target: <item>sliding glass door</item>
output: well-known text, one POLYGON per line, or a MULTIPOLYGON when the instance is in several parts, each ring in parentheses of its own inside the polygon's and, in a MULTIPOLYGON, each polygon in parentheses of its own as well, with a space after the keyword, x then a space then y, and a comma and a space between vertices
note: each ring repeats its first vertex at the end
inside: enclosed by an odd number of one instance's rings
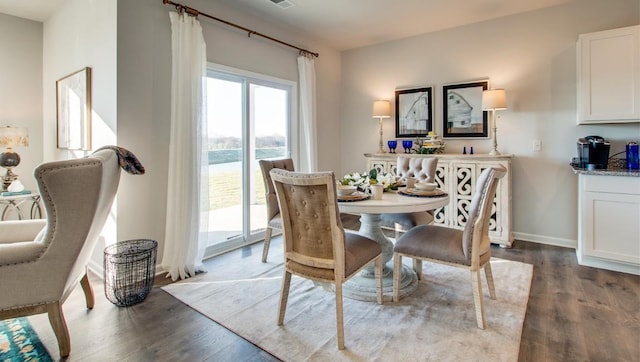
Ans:
POLYGON ((293 112, 292 97, 294 87, 292 83, 245 72, 212 66, 208 71, 207 90, 207 105, 209 141, 209 196, 210 200, 209 225, 209 244, 206 255, 213 255, 263 239, 266 225, 266 209, 264 183, 258 163, 259 159, 289 157, 291 153, 291 116, 293 112))

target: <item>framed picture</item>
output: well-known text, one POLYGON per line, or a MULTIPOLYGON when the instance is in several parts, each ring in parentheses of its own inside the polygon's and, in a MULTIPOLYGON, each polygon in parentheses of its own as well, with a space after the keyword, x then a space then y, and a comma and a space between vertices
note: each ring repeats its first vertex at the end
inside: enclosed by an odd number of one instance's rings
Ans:
POLYGON ((488 89, 488 80, 474 82, 446 85, 443 86, 443 138, 489 138, 488 129, 487 112, 482 110, 482 92, 488 89))
POLYGON ((83 69, 66 76, 56 81, 57 128, 57 147, 61 149, 80 150, 91 150, 91 68, 87 67, 83 69))
POLYGON ((421 87, 423 88, 396 90, 395 93, 396 136, 396 138, 425 136, 428 132, 433 130, 433 87, 421 87))

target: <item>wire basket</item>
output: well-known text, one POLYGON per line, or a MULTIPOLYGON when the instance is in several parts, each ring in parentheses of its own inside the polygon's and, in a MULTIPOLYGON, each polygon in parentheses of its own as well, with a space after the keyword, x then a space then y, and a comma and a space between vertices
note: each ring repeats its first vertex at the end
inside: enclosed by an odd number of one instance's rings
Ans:
POLYGON ((104 251, 104 289, 106 298, 115 305, 120 306, 129 306, 143 301, 149 293, 153 285, 157 253, 157 241, 148 239, 133 240, 123 241, 106 247, 104 251))

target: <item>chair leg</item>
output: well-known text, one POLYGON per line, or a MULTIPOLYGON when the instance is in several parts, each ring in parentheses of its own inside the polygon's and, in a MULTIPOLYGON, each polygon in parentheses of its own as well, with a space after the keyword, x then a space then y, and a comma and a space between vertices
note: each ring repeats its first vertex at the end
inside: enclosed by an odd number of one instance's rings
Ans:
POLYGON ((496 295, 493 276, 491 267, 490 262, 487 262, 484 267, 485 275, 490 295, 490 298, 494 300, 496 299, 496 295))
POLYGON ((397 241, 399 239, 401 231, 402 231, 402 228, 397 222, 394 226, 394 233, 395 241, 397 241))
POLYGON ((342 281, 335 281, 335 292, 336 316, 337 338, 338 345, 338 349, 341 350, 345 349, 344 338, 343 315, 343 309, 342 286, 342 281))
POLYGON ((81 280, 80 283, 84 292, 86 301, 86 305, 88 309, 93 309, 95 302, 94 294, 90 283, 88 277, 88 275, 85 271, 85 274, 81 280))
POLYGON ((265 238, 263 247, 262 262, 266 264, 268 253, 269 247, 273 229, 271 227, 267 227, 265 231, 265 238))
POLYGON ((285 270, 284 273, 282 282, 280 303, 278 317, 278 321, 277 325, 282 327, 284 320, 285 315, 289 292, 290 286, 291 277, 291 273, 285 270))
POLYGON ((382 256, 380 256, 376 259, 375 264, 375 274, 376 284, 377 300, 378 304, 383 304, 383 282, 382 277, 383 267, 382 256))
POLYGON ((485 329, 486 323, 484 314, 482 290, 480 272, 479 270, 475 270, 470 272, 473 291, 473 295, 474 301, 477 324, 478 328, 485 329))
POLYGON ((60 302, 54 302, 56 303, 47 304, 46 308, 49 320, 59 345, 60 356, 65 357, 69 356, 70 352, 70 338, 67 326, 64 317, 61 304, 60 302))
POLYGON ((421 280, 422 278, 422 260, 420 259, 414 258, 413 261, 413 268, 417 275, 418 280, 421 280))
POLYGON ((393 283, 393 301, 394 303, 399 301, 400 280, 402 268, 402 257, 399 253, 394 253, 394 260, 393 283))

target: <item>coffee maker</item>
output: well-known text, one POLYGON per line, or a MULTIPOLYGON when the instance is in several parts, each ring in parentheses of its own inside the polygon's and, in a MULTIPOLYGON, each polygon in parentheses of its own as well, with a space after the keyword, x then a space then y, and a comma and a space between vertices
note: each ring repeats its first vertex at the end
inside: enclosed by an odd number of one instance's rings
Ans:
POLYGON ((577 145, 579 167, 589 169, 605 169, 608 167, 608 163, 610 148, 610 143, 600 136, 587 136, 578 140, 577 145))

